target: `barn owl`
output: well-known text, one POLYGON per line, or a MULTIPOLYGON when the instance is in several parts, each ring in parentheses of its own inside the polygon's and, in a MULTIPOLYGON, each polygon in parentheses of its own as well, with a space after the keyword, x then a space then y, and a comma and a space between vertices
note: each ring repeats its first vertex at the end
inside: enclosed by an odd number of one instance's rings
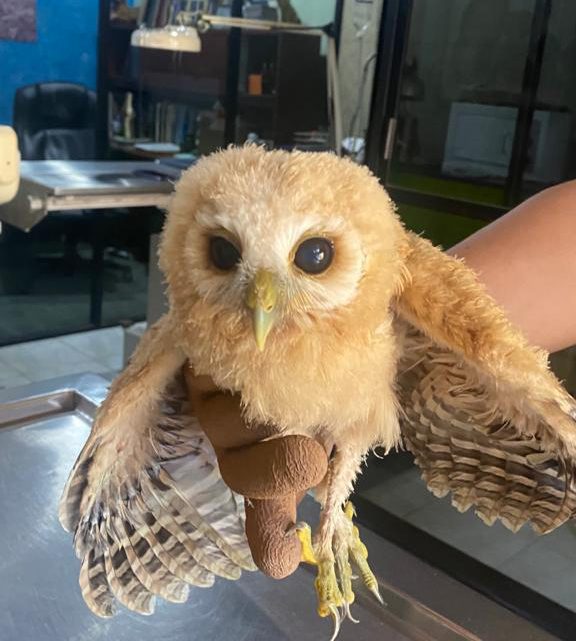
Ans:
POLYGON ((529 520, 538 531, 547 532, 572 516, 576 507, 576 494, 570 490, 576 446, 576 404, 548 369, 546 353, 529 346, 465 265, 404 228, 387 193, 368 169, 330 154, 271 152, 250 146, 225 150, 203 159, 181 177, 171 204, 159 255, 170 301, 168 313, 148 331, 125 371, 115 381, 70 476, 60 506, 60 520, 74 534, 77 553, 82 559, 80 581, 86 602, 98 615, 111 616, 115 600, 145 614, 152 611, 155 594, 172 601, 185 601, 189 585, 210 586, 217 575, 237 579, 243 569, 254 569, 243 531, 243 505, 221 480, 213 450, 193 416, 181 417, 170 390, 184 366, 212 379, 220 389, 240 394, 247 424, 273 424, 280 435, 299 434, 313 437, 331 448, 329 471, 315 493, 322 512, 313 536, 304 524, 297 525, 304 559, 317 564, 316 589, 319 615, 347 616, 354 598, 352 564, 370 590, 378 596, 378 585, 355 526, 349 497, 365 456, 376 446, 388 451, 404 443, 413 453, 431 490, 440 496, 451 491, 457 509, 473 507, 488 524, 498 519, 514 530, 529 520))

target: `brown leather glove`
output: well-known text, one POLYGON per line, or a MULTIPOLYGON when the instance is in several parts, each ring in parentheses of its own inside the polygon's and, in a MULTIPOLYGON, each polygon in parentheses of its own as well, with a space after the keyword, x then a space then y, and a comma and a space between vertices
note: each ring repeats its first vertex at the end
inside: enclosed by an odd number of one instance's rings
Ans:
POLYGON ((277 432, 272 426, 248 426, 243 422, 239 397, 218 389, 208 376, 195 376, 190 367, 185 367, 185 378, 193 411, 214 447, 223 479, 231 489, 245 497, 246 517, 246 533, 255 564, 266 574, 274 578, 285 578, 297 569, 301 556, 301 545, 293 526, 296 522, 298 504, 307 490, 319 484, 327 472, 328 458, 324 447, 313 439, 303 436, 289 436, 273 438, 277 432))

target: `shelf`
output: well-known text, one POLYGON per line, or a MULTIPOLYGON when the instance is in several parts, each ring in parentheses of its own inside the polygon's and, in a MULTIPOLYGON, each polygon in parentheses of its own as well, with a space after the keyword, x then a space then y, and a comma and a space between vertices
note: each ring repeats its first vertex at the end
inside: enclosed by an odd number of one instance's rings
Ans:
POLYGON ((175 76, 155 74, 143 77, 139 79, 110 77, 109 86, 111 90, 116 90, 147 93, 165 100, 187 104, 193 103, 197 106, 211 108, 217 100, 224 101, 224 91, 219 91, 221 83, 209 79, 205 80, 191 79, 185 76, 175 76))
MULTIPOLYGON (((130 34, 139 24, 134 14, 111 14, 112 0, 100 0, 101 14, 104 18, 100 31, 101 71, 99 79, 99 126, 104 152, 110 125, 109 121, 111 97, 115 98, 113 111, 119 108, 126 92, 132 92, 137 122, 136 130, 156 135, 156 125, 164 123, 175 139, 197 134, 199 112, 215 112, 213 116, 226 121, 225 133, 204 131, 201 151, 234 141, 234 128, 255 132, 280 144, 291 142, 294 130, 322 127, 327 119, 325 92, 326 65, 320 49, 320 38, 302 34, 240 29, 241 38, 230 38, 230 29, 212 29, 202 35, 202 50, 197 53, 186 52, 179 54, 166 50, 130 47, 130 34), (266 64, 270 67, 270 84, 264 81, 264 88, 275 94, 248 95, 248 71, 260 69, 266 79, 266 64), (233 96, 228 85, 233 80, 239 93, 233 96), (308 96, 303 104, 301 95, 308 96)), ((143 157, 145 152, 111 140, 109 148, 117 155, 143 157)))
POLYGON ((277 94, 267 94, 255 95, 240 93, 238 96, 239 104, 242 106, 246 106, 262 108, 274 108, 277 103, 277 94))

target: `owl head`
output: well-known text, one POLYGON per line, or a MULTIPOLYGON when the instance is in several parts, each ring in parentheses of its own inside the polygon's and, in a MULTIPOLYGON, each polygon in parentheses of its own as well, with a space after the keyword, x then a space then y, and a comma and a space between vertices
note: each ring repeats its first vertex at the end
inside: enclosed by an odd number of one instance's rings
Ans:
POLYGON ((398 245, 402 229, 387 195, 367 169, 328 153, 267 151, 255 146, 228 149, 203 159, 185 173, 177 186, 167 221, 160 253, 161 265, 167 279, 171 306, 185 323, 194 324, 196 333, 212 336, 213 342, 232 342, 237 349, 265 351, 288 338, 293 341, 329 323, 332 329, 356 314, 359 327, 375 296, 381 309, 398 281, 398 245))

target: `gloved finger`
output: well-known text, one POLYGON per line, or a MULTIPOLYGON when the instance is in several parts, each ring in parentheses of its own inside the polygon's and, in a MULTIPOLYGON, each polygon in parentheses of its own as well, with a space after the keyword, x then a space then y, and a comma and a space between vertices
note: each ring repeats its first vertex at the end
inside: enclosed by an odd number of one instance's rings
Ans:
POLYGON ((248 428, 243 420, 240 396, 219 389, 209 376, 196 376, 188 366, 184 370, 184 376, 193 414, 198 420, 216 451, 226 448, 236 448, 259 441, 277 433, 277 429, 271 426, 261 425, 253 425, 248 428))
POLYGON ((262 442, 236 449, 218 451, 218 460, 221 475, 224 481, 233 491, 253 499, 271 499, 303 492, 319 484, 327 472, 328 460, 324 447, 312 438, 298 435, 293 435, 262 442))
POLYGON ((301 557, 301 544, 293 527, 296 517, 296 498, 294 494, 279 499, 259 500, 245 500, 246 524, 246 533, 253 559, 260 570, 272 578, 281 579, 293 573, 298 567, 301 557))

